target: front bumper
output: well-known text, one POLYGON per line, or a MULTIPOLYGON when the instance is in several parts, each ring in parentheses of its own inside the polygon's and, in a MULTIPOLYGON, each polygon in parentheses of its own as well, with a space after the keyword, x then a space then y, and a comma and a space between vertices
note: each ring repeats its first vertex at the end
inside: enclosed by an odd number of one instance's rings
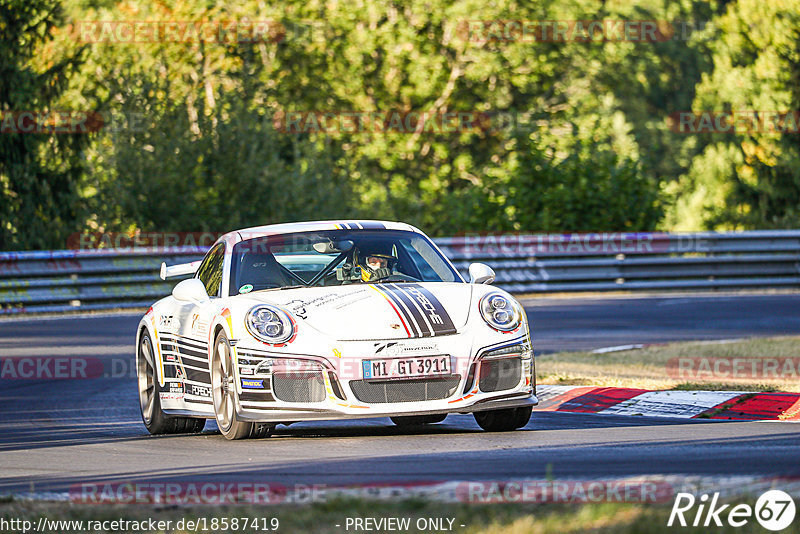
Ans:
MULTIPOLYGON (((343 356, 334 359, 317 356, 274 352, 256 347, 236 346, 238 385, 237 415, 240 420, 258 422, 286 422, 461 413, 538 405, 535 388, 535 371, 531 350, 529 356, 506 355, 501 358, 484 359, 490 349, 496 348, 498 344, 473 350, 471 346, 465 347, 457 335, 447 340, 437 340, 436 351, 451 355, 467 352, 467 356, 453 356, 452 374, 440 378, 365 380, 360 373, 362 359, 343 356), (265 359, 271 362, 298 361, 302 364, 292 374, 284 370, 252 373, 265 359), (515 357, 518 362, 500 367, 517 370, 505 378, 488 376, 496 361, 511 362, 515 357), (301 397, 312 402, 297 402, 301 397), (375 391, 382 393, 382 398, 377 398, 375 391)), ((364 344, 353 347, 343 347, 335 353, 366 354, 364 344)), ((530 340, 527 335, 505 342, 505 347, 530 340)))

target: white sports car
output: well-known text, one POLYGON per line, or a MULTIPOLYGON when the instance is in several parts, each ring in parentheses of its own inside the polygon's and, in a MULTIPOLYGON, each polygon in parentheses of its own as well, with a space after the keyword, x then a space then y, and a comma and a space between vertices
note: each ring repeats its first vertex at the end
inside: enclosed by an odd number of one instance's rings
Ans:
POLYGON ((520 304, 504 291, 489 286, 495 274, 487 265, 471 264, 468 284, 429 238, 410 225, 395 222, 353 221, 280 224, 231 232, 219 238, 202 261, 161 268, 161 277, 195 275, 177 284, 171 295, 156 302, 143 317, 137 329, 136 353, 140 406, 145 425, 151 434, 199 432, 211 417, 227 439, 267 436, 279 424, 313 420, 390 417, 396 425, 418 425, 440 422, 450 413, 473 413, 478 425, 488 431, 506 431, 525 427, 536 404, 534 358, 526 316, 520 304))

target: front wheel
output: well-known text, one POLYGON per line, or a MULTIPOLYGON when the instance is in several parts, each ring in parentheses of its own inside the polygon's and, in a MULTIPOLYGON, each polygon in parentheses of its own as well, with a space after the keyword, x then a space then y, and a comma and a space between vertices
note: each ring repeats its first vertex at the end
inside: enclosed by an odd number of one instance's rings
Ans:
POLYGON ((137 371, 140 408, 142 419, 149 433, 154 435, 163 434, 198 433, 202 431, 205 425, 205 419, 185 417, 172 417, 165 414, 160 405, 160 398, 158 388, 158 381, 155 368, 155 353, 149 333, 145 332, 141 335, 137 357, 137 371))
POLYGON ((499 432, 515 430, 526 426, 530 419, 532 412, 532 407, 527 407, 503 409, 474 412, 473 414, 478 425, 485 431, 499 432))
POLYGON ((234 364, 230 343, 224 333, 220 333, 216 339, 211 369, 212 397, 217 425, 224 437, 230 440, 242 439, 250 437, 258 438, 270 435, 275 425, 248 422, 239 420, 236 413, 236 389, 234 364))

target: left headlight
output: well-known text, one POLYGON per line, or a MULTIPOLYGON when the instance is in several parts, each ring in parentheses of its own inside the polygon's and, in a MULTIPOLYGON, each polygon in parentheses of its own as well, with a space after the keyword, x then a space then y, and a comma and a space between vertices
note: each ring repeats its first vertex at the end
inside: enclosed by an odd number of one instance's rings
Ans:
POLYGON ((479 304, 482 317, 491 327, 501 331, 512 331, 520 326, 522 319, 522 314, 518 306, 514 301, 499 293, 489 293, 482 298, 479 304))
POLYGON ((274 306, 266 305, 257 305, 250 310, 247 315, 245 321, 247 329, 253 336, 262 341, 272 344, 276 344, 285 342, 292 338, 295 332, 295 327, 294 322, 288 314, 283 310, 274 306))

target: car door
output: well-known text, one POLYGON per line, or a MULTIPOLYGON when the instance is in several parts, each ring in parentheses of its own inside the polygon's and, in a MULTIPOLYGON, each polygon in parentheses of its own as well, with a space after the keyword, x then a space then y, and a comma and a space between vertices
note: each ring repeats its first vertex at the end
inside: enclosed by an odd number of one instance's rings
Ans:
POLYGON ((170 350, 164 351, 166 360, 173 354, 175 361, 169 367, 173 368, 174 377, 180 379, 184 388, 184 400, 188 403, 211 406, 211 381, 208 360, 209 326, 218 309, 218 299, 221 298, 224 261, 226 248, 223 242, 210 249, 198 268, 195 277, 203 283, 211 300, 202 303, 186 302, 176 302, 174 315, 177 327, 172 334, 165 337, 170 350))

